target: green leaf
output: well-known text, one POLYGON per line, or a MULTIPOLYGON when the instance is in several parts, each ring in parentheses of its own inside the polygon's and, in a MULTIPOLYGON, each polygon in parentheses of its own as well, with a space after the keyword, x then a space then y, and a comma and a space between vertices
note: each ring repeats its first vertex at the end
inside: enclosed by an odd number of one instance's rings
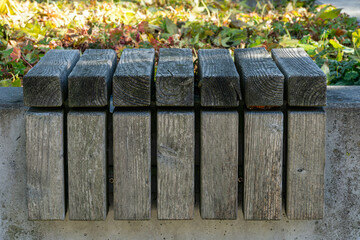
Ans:
POLYGON ((6 49, 8 44, 6 40, 4 39, 0 39, 0 50, 5 50, 6 49))
POLYGON ((160 35, 160 39, 168 39, 169 37, 173 35, 174 34, 168 33, 161 33, 160 35))
POLYGON ((353 81, 357 79, 359 77, 359 73, 358 73, 355 71, 349 71, 351 72, 347 72, 344 77, 345 80, 353 81))
POLYGON ((0 51, 0 52, 2 56, 2 58, 7 58, 5 57, 11 56, 9 55, 13 52, 13 48, 10 48, 10 49, 2 51, 0 51))
POLYGON ((321 10, 316 16, 316 18, 320 18, 325 20, 326 19, 333 19, 339 16, 340 13, 342 9, 341 8, 337 8, 332 10, 328 10, 328 8, 331 6, 328 6, 322 9, 321 10))
POLYGON ((23 50, 28 50, 29 51, 33 50, 34 47, 30 44, 26 45, 24 48, 23 46, 23 50))
POLYGON ((196 35, 196 36, 190 39, 190 43, 191 45, 195 45, 199 43, 199 34, 196 35))
POLYGON ((338 53, 336 59, 336 60, 340 62, 343 60, 343 56, 344 52, 339 50, 338 49, 338 53))
POLYGON ((18 75, 18 74, 23 75, 25 70, 26 70, 26 66, 24 65, 22 61, 16 62, 12 61, 11 63, 10 61, 10 65, 12 65, 13 69, 13 71, 12 69, 13 74, 18 75))
POLYGON ((166 31, 172 35, 178 33, 178 29, 175 23, 173 23, 170 19, 166 17, 165 19, 166 31))
POLYGON ((297 44, 297 46, 302 48, 311 56, 315 55, 316 53, 316 51, 317 47, 310 44, 297 44))
POLYGON ((212 41, 214 45, 219 46, 221 46, 221 38, 222 37, 218 36, 217 37, 212 40, 214 41, 212 41))
POLYGON ((231 46, 226 43, 230 40, 230 37, 226 37, 226 38, 221 39, 221 45, 224 47, 229 47, 231 46))

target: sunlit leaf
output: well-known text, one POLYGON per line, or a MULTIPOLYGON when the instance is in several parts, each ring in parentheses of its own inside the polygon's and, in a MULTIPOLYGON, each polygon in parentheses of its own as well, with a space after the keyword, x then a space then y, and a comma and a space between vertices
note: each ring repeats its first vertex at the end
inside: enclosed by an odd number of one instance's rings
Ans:
POLYGON ((12 82, 12 80, 10 79, 3 79, 5 80, 0 80, 0 87, 10 87, 12 82))
POLYGON ((356 48, 360 48, 360 28, 358 29, 356 30, 358 31, 353 32, 352 35, 352 41, 356 47, 356 48))
POLYGON ((321 69, 326 75, 329 82, 330 79, 330 71, 329 67, 328 62, 325 62, 321 68, 321 69))
POLYGON ((292 39, 288 37, 285 37, 281 39, 279 44, 281 45, 279 46, 286 47, 297 47, 299 43, 299 40, 295 39, 292 39))
POLYGON ((339 16, 340 13, 342 9, 340 8, 333 9, 329 6, 328 6, 324 8, 316 15, 316 18, 325 19, 333 19, 339 16))
POLYGON ((17 5, 17 3, 12 0, 0 0, 0 14, 13 14, 17 13, 18 15, 19 11, 17 5))
POLYGON ((330 39, 329 41, 332 46, 336 49, 342 49, 343 47, 344 46, 340 44, 338 40, 334 39, 330 39))

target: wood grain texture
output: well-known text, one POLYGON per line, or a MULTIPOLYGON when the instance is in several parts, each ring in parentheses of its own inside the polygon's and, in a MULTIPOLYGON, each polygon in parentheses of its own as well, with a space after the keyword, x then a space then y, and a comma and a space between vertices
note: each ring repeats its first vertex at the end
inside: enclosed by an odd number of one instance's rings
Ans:
POLYGON ((23 77, 23 83, 24 105, 31 107, 57 107, 62 106, 67 97, 67 87, 68 85, 67 80, 68 76, 79 59, 80 55, 79 50, 49 50, 41 60, 23 77))
POLYGON ((117 60, 115 51, 110 49, 87 49, 81 57, 68 78, 69 86, 68 93, 69 91, 69 107, 100 107, 107 106, 111 91, 111 83, 117 60))
POLYGON ((237 111, 219 112, 201 111, 201 161, 200 165, 201 177, 200 183, 201 191, 201 217, 205 219, 237 219, 238 193, 238 159, 239 119, 237 111))
POLYGON ((273 58, 285 77, 285 82, 287 91, 286 96, 289 106, 301 106, 305 107, 324 106, 326 105, 326 76, 316 64, 302 48, 285 48, 281 49, 273 49, 272 54, 273 58))
POLYGON ((284 90, 284 76, 278 68, 265 48, 250 48, 248 49, 235 49, 235 63, 238 71, 241 76, 241 88, 243 91, 243 96, 247 107, 265 106, 268 107, 283 106, 284 90))
POLYGON ((195 141, 195 119, 194 112, 186 112, 174 111, 170 112, 162 111, 157 114, 157 130, 158 134, 157 139, 157 184, 158 188, 157 203, 157 207, 158 219, 192 219, 194 212, 194 189, 195 141))
POLYGON ((64 114, 62 110, 56 111, 43 111, 30 109, 26 114, 26 152, 27 174, 27 193, 28 215, 29 220, 65 220, 65 192, 64 169, 64 142, 63 138, 64 130, 64 114))
POLYGON ((150 141, 151 135, 151 131, 150 112, 130 112, 116 111, 113 115, 113 149, 114 171, 114 218, 117 220, 143 220, 151 218, 151 145, 150 141))
POLYGON ((106 112, 90 112, 70 111, 67 118, 68 142, 68 180, 69 202, 69 216, 70 220, 105 220, 107 212, 107 177, 106 134, 106 112))
POLYGON ((159 106, 194 106, 194 72, 192 54, 191 49, 174 49, 176 48, 166 49, 160 49, 159 60, 156 76, 156 104, 159 106))
POLYGON ((237 71, 234 63, 228 50, 226 49, 202 49, 198 51, 199 66, 199 76, 200 82, 199 84, 201 92, 201 106, 214 107, 237 107, 241 99, 240 84, 240 77, 237 71))
POLYGON ((283 113, 279 111, 273 111, 269 112, 261 111, 245 111, 244 116, 244 216, 246 220, 267 220, 280 219, 282 212, 282 172, 283 150, 283 113))
POLYGON ((298 111, 296 110, 288 110, 288 128, 287 151, 287 162, 286 211, 289 219, 322 219, 324 206, 324 178, 325 156, 325 137, 326 119, 324 109, 317 109, 315 110, 298 111))
POLYGON ((113 78, 113 102, 114 106, 132 107, 141 106, 150 106, 151 98, 151 83, 153 80, 155 56, 155 49, 125 49, 123 51, 118 65, 113 78))

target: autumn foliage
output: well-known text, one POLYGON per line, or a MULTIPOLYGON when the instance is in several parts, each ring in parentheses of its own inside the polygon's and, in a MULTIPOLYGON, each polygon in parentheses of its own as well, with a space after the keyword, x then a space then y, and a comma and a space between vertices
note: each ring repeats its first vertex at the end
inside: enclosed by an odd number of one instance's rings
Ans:
POLYGON ((243 2, 202 0, 198 1, 163 1, 149 2, 152 0, 124 1, 53 1, 43 2, 11 0, 0 0, 0 86, 20 86, 22 77, 50 49, 70 48, 84 50, 88 48, 114 48, 120 57, 123 48, 158 48, 180 47, 192 48, 195 62, 197 57, 196 50, 203 48, 225 48, 264 47, 268 49, 283 47, 303 47, 327 75, 329 84, 360 84, 360 31, 357 21, 332 6, 318 6, 300 1, 285 1, 275 7, 270 1, 263 1, 254 8, 247 7, 243 2))

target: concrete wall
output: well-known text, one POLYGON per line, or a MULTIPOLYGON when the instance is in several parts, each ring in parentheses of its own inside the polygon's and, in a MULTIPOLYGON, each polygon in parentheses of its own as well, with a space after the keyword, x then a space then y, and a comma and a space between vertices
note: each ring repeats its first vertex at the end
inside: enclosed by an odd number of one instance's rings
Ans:
POLYGON ((244 221, 242 216, 241 207, 238 214, 239 219, 234 221, 202 220, 199 215, 199 206, 195 207, 195 219, 184 221, 160 221, 156 219, 155 205, 152 210, 152 221, 114 221, 111 207, 106 221, 100 222, 76 222, 67 220, 63 221, 41 222, 35 222, 27 221, 26 200, 26 174, 24 114, 26 110, 22 103, 22 88, 0 88, 0 222, 0 239, 146 239, 355 239, 360 240, 360 87, 328 87, 327 125, 327 154, 325 178, 325 216, 323 220, 315 221, 289 221, 284 213, 281 221, 244 221))

